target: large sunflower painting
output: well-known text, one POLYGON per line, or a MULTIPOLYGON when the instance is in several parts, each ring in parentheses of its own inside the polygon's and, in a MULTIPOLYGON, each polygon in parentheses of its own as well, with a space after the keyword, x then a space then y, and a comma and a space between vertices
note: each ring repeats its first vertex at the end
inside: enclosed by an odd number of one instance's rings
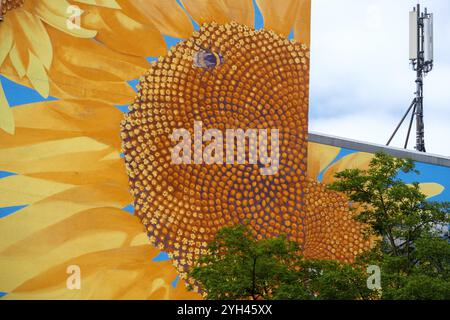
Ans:
POLYGON ((222 226, 246 222, 260 238, 284 234, 299 243, 306 257, 350 261, 371 244, 362 235, 362 226, 353 221, 345 197, 324 188, 337 170, 351 166, 366 167, 371 155, 354 154, 336 161, 340 149, 307 142, 308 116, 310 0, 1 0, 0 46, 0 295, 5 299, 202 299, 200 294, 186 290, 186 271, 205 250, 207 243, 222 226), (180 126, 189 130, 201 120, 204 129, 249 128, 277 128, 279 132, 279 168, 274 175, 260 175, 261 164, 210 164, 174 165, 170 157, 172 131, 180 126), (80 286, 72 289, 67 283, 73 265, 80 269, 80 286), (199 52, 209 57, 197 61, 199 52))

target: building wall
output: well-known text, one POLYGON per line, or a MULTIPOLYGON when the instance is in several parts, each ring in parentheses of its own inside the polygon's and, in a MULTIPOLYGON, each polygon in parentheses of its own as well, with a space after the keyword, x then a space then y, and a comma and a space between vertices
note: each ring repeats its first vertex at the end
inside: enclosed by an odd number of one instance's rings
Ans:
MULTIPOLYGON (((368 245, 361 235, 361 226, 350 220, 347 203, 341 195, 327 191, 325 187, 335 170, 366 165, 372 154, 336 144, 308 140, 308 106, 310 1, 232 1, 235 6, 213 5, 216 1, 137 1, 129 0, 85 1, 66 0, 33 2, 7 0, 0 26, 0 297, 7 299, 201 299, 200 295, 186 290, 186 271, 205 250, 207 243, 222 226, 246 222, 260 238, 285 234, 300 243, 307 257, 350 261, 368 245), (268 177, 260 174, 261 165, 176 166, 162 156, 168 154, 167 140, 174 123, 192 129, 194 120, 202 120, 205 127, 280 129, 280 170, 268 177), (216 65, 206 64, 205 56, 193 67, 193 54, 206 48, 225 57, 225 61, 215 58, 216 65)), ((448 159, 436 159, 443 162, 422 162, 417 165, 424 172, 418 179, 435 200, 450 200, 448 159)))

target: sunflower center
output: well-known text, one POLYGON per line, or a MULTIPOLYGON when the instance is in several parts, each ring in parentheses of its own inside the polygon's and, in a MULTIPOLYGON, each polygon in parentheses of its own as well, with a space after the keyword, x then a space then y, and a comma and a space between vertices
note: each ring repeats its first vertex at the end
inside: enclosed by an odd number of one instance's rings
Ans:
MULTIPOLYGON (((301 226, 303 218, 299 208, 302 197, 302 185, 306 177, 307 124, 309 53, 306 47, 282 38, 271 31, 254 29, 234 23, 224 25, 206 24, 189 39, 173 47, 167 55, 154 64, 141 79, 138 96, 122 124, 122 135, 125 158, 137 215, 141 218, 153 243, 172 254, 182 270, 199 256, 206 244, 222 226, 247 221, 260 236, 274 236, 284 233, 301 242, 304 236, 301 226), (185 129, 199 146, 204 138, 196 138, 194 123, 203 123, 203 129, 222 133, 232 129, 244 132, 266 130, 272 135, 273 129, 279 130, 279 170, 273 175, 261 175, 263 163, 249 163, 249 137, 240 140, 246 151, 242 162, 229 163, 198 164, 195 160, 188 164, 175 165, 172 161, 172 152, 177 141, 170 139, 175 129, 185 129)), ((212 145, 205 143, 203 152, 212 145)), ((269 141, 268 156, 272 149, 269 141)))
POLYGON ((5 15, 7 12, 12 10, 18 8, 22 7, 25 1, 26 0, 0 0, 0 17, 5 15))

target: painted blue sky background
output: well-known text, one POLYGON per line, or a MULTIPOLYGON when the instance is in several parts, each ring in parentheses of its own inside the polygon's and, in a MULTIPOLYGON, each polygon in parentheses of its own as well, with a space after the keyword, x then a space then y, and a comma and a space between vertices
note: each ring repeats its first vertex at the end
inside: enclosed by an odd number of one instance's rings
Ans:
MULTIPOLYGON (((408 12, 417 4, 418 0, 312 0, 311 86, 310 103, 310 130, 370 142, 385 144, 397 124, 412 101, 415 90, 415 74, 409 66, 408 53, 408 12)), ((427 152, 450 156, 450 2, 445 0, 418 1, 435 14, 435 69, 425 78, 425 123, 427 152)), ((402 147, 406 136, 406 124, 392 145, 402 147)), ((416 139, 411 135, 410 149, 416 139)))
MULTIPOLYGON (((384 0, 312 0, 312 18, 310 130, 376 143, 385 143, 397 123, 412 99, 414 90, 414 74, 408 64, 408 11, 416 4, 418 0, 400 0, 395 2, 384 0)), ((419 1, 435 13, 435 34, 436 40, 435 51, 436 69, 426 78, 426 132, 427 148, 429 152, 450 156, 450 127, 447 123, 450 119, 450 92, 447 88, 450 83, 450 18, 450 2, 446 0, 419 1)), ((52 97, 44 99, 34 90, 21 86, 0 76, 9 103, 13 108, 23 104, 56 99, 52 97)), ((421 173, 420 182, 438 182, 445 185, 450 181, 450 169, 420 164, 421 173)), ((264 24, 260 11, 256 9, 255 28, 262 28, 264 24)), ((165 36, 166 43, 169 47, 183 40, 165 36)), ((450 187, 446 190, 437 200, 450 200, 450 187)), ((20 209, 19 207, 0 212, 0 214, 7 215, 20 209)), ((401 131, 394 143, 401 144, 404 138, 401 131)), ((0 179, 7 176, 11 173, 2 172, 0 167, 0 179)), ((127 106, 118 106, 122 111, 127 112, 127 106)), ((134 80, 129 83, 134 87, 138 82, 134 80)), ((148 61, 155 61, 155 57, 149 57, 148 61)), ((414 177, 406 179, 413 181, 414 177)), ((340 154, 339 158, 346 154, 340 154)))

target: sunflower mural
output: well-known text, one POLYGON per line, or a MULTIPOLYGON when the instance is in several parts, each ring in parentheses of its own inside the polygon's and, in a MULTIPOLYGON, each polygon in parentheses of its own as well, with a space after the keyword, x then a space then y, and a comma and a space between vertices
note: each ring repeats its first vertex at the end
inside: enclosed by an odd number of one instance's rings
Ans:
MULTIPOLYGON (((353 153, 342 157, 342 149, 307 142, 310 0, 0 0, 3 20, 0 25, 0 295, 5 299, 200 299, 201 295, 186 290, 186 270, 205 249, 206 244, 221 226, 247 221, 260 237, 284 234, 299 242, 308 257, 350 261, 371 243, 361 236, 362 226, 352 220, 345 198, 324 188, 335 172, 348 167, 367 167, 371 154, 353 153), (175 166, 170 163, 168 134, 178 126, 191 127, 194 120, 202 120, 205 127, 280 128, 280 165, 278 174, 264 177, 258 174, 259 165, 229 165, 175 166), (201 47, 223 57, 210 69, 194 67, 192 59, 201 47), (80 266, 82 282, 80 290, 68 290, 68 266, 80 266), (72 28, 74 9, 79 9, 80 25, 72 28)), ((432 195, 443 191, 439 185, 429 184, 423 186, 432 195)))

